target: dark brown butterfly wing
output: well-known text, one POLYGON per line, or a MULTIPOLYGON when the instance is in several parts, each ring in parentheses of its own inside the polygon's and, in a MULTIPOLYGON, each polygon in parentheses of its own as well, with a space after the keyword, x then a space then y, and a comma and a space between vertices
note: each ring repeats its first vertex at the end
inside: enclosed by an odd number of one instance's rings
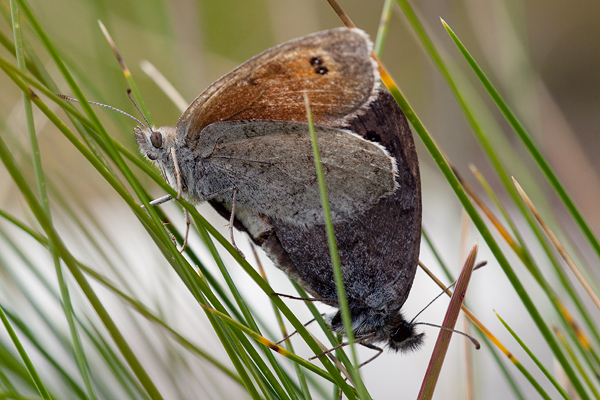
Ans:
MULTIPOLYGON (((383 88, 377 91, 377 98, 352 118, 346 127, 363 137, 379 141, 396 160, 398 168, 397 182, 399 187, 393 195, 382 198, 376 205, 353 220, 334 224, 337 242, 348 299, 351 307, 371 307, 389 315, 399 312, 409 293, 417 267, 420 244, 421 224, 421 193, 418 160, 411 132, 405 117, 390 94, 383 88)), ((331 305, 337 306, 337 297, 325 228, 321 225, 299 228, 279 220, 272 220, 274 228, 271 235, 258 242, 280 268, 296 279, 307 291, 331 305)))
POLYGON ((338 28, 329 31, 325 31, 287 42, 272 48, 252 58, 214 83, 196 98, 180 118, 177 124, 177 133, 183 137, 187 146, 194 150, 202 141, 201 131, 210 124, 219 121, 264 119, 306 122, 306 110, 304 100, 304 92, 308 93, 315 124, 333 127, 343 125, 346 116, 355 112, 367 102, 378 82, 377 71, 370 56, 373 47, 365 33, 357 29, 338 28))

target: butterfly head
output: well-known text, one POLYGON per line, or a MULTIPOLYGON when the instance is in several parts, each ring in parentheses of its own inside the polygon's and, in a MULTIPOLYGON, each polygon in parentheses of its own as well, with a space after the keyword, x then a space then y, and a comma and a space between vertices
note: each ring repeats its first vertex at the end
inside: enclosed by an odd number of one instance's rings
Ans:
MULTIPOLYGON (((356 341, 367 344, 378 343, 385 345, 391 350, 398 352, 409 352, 417 350, 421 347, 424 341, 425 334, 421 332, 417 332, 415 323, 411 321, 407 321, 399 310, 392 311, 388 310, 384 312, 366 307, 351 307, 352 325, 356 341)), ((338 311, 329 322, 331 329, 339 333, 344 333, 344 329, 340 311, 338 311)))
POLYGON ((406 321, 403 317, 390 333, 389 335, 388 346, 391 350, 404 352, 408 352, 418 350, 423 344, 425 334, 422 332, 417 332, 414 323, 406 321))
POLYGON ((150 160, 160 164, 161 162, 166 163, 170 156, 170 152, 172 147, 176 146, 176 129, 173 127, 162 127, 153 129, 139 126, 134 129, 136 140, 142 154, 150 160))
POLYGON ((134 129, 135 136, 141 153, 148 159, 154 163, 161 172, 166 182, 170 184, 173 188, 177 188, 177 181, 175 175, 173 158, 175 151, 180 150, 181 144, 178 142, 175 127, 168 127, 152 128, 139 126, 134 129))

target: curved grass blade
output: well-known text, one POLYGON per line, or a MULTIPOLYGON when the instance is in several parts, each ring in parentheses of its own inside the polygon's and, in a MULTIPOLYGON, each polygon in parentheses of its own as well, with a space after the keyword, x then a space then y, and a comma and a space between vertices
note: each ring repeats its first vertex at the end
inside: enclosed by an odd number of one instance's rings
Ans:
POLYGON ((392 12, 393 10, 394 0, 385 0, 382 8, 382 12, 379 24, 378 30, 374 44, 373 52, 377 57, 381 56, 387 35, 388 30, 392 12))
POLYGON ((118 61, 124 75, 127 81, 129 86, 132 90, 133 95, 138 105, 147 119, 150 124, 153 124, 149 111, 146 106, 129 69, 126 64, 117 47, 111 36, 103 23, 98 19, 98 24, 110 47, 118 61))
POLYGON ((518 182, 513 177, 513 181, 519 193, 554 245, 563 258, 590 298, 597 308, 600 310, 600 299, 594 291, 583 275, 579 270, 567 252, 544 220, 518 182))
MULTIPOLYGON (((73 344, 73 350, 80 373, 86 387, 88 396, 93 400, 97 398, 91 384, 89 373, 89 368, 79 335, 74 322, 72 305, 68 287, 63 275, 58 253, 52 241, 48 241, 49 249, 52 256, 60 288, 65 316, 68 322, 73 344)), ((52 223, 52 218, 48 196, 46 188, 46 181, 43 170, 40 149, 34 125, 33 114, 31 102, 24 92, 22 95, 25 112, 26 122, 31 150, 33 164, 40 203, 50 223, 52 223)), ((16 0, 10 0, 12 22, 15 41, 15 47, 18 67, 24 74, 26 70, 19 18, 19 8, 16 3, 16 0)))
MULTIPOLYGON (((497 317, 514 338, 535 363, 565 400, 569 400, 571 399, 555 378, 543 365, 539 360, 505 321, 496 312, 497 317)), ((516 366, 522 371, 524 375, 536 389, 541 396, 545 398, 551 398, 543 390, 537 381, 527 372, 523 366, 520 363, 516 366)), ((511 360, 515 358, 510 355, 511 360)))
MULTIPOLYGON (((588 396, 558 343, 525 289, 518 279, 514 271, 485 224, 468 199, 464 191, 439 150, 409 105, 399 91, 390 89, 393 95, 420 137, 464 207, 494 255, 540 331, 568 376, 573 382, 575 388, 582 399, 587 399, 588 396)), ((505 186, 516 203, 521 209, 524 205, 518 196, 497 156, 487 141, 482 129, 466 104, 455 83, 412 8, 406 0, 397 0, 401 8, 421 41, 449 84, 464 112, 468 121, 491 161, 505 186)), ((391 78, 382 75, 385 84, 390 88, 391 78)), ((522 211, 526 217, 526 213, 522 211)))
POLYGON ((522 124, 514 114, 465 47, 450 27, 442 20, 443 25, 454 42, 484 86, 506 119, 525 145, 543 173, 558 195, 595 251, 598 257, 600 257, 600 243, 568 194, 566 190, 531 138, 522 124))

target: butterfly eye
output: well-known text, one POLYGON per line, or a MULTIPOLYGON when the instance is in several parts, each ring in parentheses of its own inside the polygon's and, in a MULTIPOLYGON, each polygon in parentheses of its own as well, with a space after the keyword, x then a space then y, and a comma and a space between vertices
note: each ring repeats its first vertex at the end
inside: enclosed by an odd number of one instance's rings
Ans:
POLYGON ((162 135, 160 132, 156 131, 154 131, 153 133, 152 131, 151 137, 150 137, 152 145, 156 148, 160 148, 162 145, 162 135))

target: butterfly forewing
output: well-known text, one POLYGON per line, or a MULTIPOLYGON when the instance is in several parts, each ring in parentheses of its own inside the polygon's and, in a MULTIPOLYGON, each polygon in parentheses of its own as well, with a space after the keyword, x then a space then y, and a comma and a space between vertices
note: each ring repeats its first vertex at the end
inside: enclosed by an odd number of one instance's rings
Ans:
POLYGON ((370 57, 372 46, 366 35, 361 30, 340 28, 327 35, 311 35, 276 46, 256 56, 214 83, 195 99, 178 121, 177 130, 190 148, 194 149, 202 143, 202 130, 210 124, 219 121, 261 119, 306 122, 306 107, 304 101, 304 91, 308 94, 315 124, 330 126, 342 126, 345 117, 354 112, 367 102, 377 84, 377 72, 370 57))

